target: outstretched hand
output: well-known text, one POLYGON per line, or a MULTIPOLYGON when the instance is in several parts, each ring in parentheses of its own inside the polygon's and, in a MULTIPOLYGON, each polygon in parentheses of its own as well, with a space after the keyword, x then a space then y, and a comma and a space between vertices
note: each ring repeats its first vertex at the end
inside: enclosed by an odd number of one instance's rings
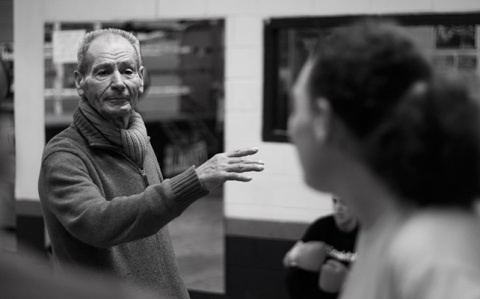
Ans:
POLYGON ((209 191, 221 185, 226 181, 241 181, 246 182, 251 180, 252 178, 245 173, 254 171, 255 172, 263 171, 264 167, 264 162, 257 160, 250 159, 245 157, 253 155, 258 152, 258 148, 248 148, 244 149, 239 149, 226 153, 221 153, 217 154, 203 164, 196 168, 196 172, 204 187, 209 191))

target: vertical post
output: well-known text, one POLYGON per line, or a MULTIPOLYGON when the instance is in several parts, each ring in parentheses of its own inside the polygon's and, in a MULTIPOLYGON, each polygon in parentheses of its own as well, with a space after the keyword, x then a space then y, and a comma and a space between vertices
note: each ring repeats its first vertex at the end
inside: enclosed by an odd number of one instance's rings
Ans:
MULTIPOLYGON (((54 104, 53 102, 54 108, 54 115, 59 116, 63 114, 63 107, 62 98, 63 86, 64 70, 63 63, 59 62, 54 62, 55 68, 55 74, 56 72, 54 83, 54 104)), ((58 31, 61 30, 61 26, 60 22, 55 22, 54 25, 54 31, 58 31)))
POLYGON ((14 0, 14 62, 15 66, 14 75, 14 102, 15 156, 16 160, 15 181, 15 196, 17 207, 17 236, 19 241, 44 251, 44 227, 37 187, 40 165, 45 139, 44 86, 44 17, 43 13, 45 4, 43 0, 34 1, 26 0, 14 0))

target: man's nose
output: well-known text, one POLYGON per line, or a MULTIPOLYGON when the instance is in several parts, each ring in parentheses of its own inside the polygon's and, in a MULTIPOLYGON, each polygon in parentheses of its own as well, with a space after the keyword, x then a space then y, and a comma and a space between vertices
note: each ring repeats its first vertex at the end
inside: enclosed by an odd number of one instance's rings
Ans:
POLYGON ((116 90, 121 91, 125 90, 126 87, 123 81, 122 75, 121 75, 119 71, 114 71, 112 74, 111 83, 111 87, 116 90))

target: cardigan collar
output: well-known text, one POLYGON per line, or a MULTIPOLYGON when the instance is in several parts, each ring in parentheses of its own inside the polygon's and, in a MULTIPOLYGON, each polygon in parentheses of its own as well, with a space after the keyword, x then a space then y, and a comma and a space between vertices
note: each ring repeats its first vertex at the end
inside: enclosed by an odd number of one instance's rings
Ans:
POLYGON ((88 120, 79 107, 78 106, 74 112, 73 119, 73 124, 75 125, 91 147, 107 147, 116 149, 121 150, 118 146, 115 145, 111 142, 88 120))
MULTIPOLYGON (((126 154, 131 159, 141 168, 143 168, 143 163, 150 138, 146 133, 146 131, 143 134, 145 134, 144 139, 138 139, 137 135, 142 134, 138 129, 134 132, 121 132, 121 138, 126 140, 127 150, 121 146, 113 142, 102 133, 82 111, 81 107, 77 107, 74 113, 74 117, 73 124, 77 127, 81 134, 87 141, 90 147, 107 148, 126 154), (138 153, 139 149, 142 153, 138 153)), ((133 116, 141 119, 134 120, 134 126, 136 126, 145 129, 143 122, 140 115, 137 113, 133 116)), ((122 143, 125 148, 125 143, 122 142, 122 143)))

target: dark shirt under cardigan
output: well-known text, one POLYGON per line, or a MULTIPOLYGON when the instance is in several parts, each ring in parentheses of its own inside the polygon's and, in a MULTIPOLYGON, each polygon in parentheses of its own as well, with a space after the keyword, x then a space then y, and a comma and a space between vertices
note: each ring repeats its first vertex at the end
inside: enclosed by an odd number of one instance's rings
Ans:
POLYGON ((61 272, 63 264, 72 264, 86 266, 111 273, 131 283, 153 290, 162 298, 189 298, 188 293, 179 273, 169 234, 166 225, 185 210, 191 203, 208 193, 201 184, 193 167, 171 179, 163 180, 158 161, 149 142, 143 168, 139 167, 117 147, 113 145, 87 120, 81 111, 77 108, 72 124, 48 143, 44 151, 39 182, 39 193, 44 215, 52 246, 56 272, 61 272))

